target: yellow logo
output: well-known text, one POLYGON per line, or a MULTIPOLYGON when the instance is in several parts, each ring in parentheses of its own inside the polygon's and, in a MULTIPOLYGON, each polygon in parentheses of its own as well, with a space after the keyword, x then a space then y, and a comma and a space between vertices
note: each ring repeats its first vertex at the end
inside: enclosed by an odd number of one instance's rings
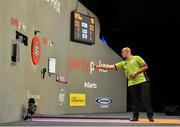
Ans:
POLYGON ((86 106, 86 95, 84 94, 74 93, 70 93, 70 106, 86 106))

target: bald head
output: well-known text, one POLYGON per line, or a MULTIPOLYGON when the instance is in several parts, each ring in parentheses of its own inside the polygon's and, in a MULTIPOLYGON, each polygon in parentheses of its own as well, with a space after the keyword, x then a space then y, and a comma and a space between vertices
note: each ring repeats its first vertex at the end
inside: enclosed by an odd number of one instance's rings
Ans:
POLYGON ((131 53, 131 49, 128 47, 126 47, 121 50, 128 53, 131 53))
POLYGON ((126 59, 131 57, 131 49, 128 47, 124 47, 126 48, 123 48, 121 53, 123 58, 125 58, 126 59))

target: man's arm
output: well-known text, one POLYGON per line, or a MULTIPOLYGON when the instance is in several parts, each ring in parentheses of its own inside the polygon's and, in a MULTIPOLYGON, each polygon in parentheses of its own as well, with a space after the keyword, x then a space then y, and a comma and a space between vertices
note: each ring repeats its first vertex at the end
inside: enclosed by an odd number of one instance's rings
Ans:
POLYGON ((112 70, 116 70, 114 63, 113 65, 102 65, 104 66, 97 65, 93 66, 97 69, 103 69, 112 70))
POLYGON ((138 71, 133 73, 133 74, 130 75, 131 78, 135 78, 138 74, 142 74, 141 73, 146 71, 148 68, 147 64, 145 64, 145 65, 141 67, 138 71))
POLYGON ((148 69, 148 65, 146 64, 140 68, 137 72, 137 74, 139 74, 146 71, 148 69))

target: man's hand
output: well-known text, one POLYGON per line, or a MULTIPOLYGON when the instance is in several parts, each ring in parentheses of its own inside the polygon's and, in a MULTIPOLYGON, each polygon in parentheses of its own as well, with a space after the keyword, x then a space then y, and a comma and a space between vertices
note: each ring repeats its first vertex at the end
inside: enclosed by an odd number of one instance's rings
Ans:
POLYGON ((138 74, 139 73, 135 72, 130 75, 131 78, 135 78, 138 74))
POLYGON ((101 67, 102 66, 96 65, 94 65, 95 69, 100 69, 101 67))

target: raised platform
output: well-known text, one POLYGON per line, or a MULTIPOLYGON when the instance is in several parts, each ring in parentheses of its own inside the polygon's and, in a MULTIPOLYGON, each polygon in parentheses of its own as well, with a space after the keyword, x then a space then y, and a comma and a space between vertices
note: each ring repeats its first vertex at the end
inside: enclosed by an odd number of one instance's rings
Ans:
POLYGON ((145 113, 140 113, 140 116, 139 121, 135 122, 128 121, 132 113, 93 113, 91 114, 73 114, 55 115, 57 116, 49 115, 34 115, 31 120, 25 121, 19 121, 17 122, 0 124, 0 125, 11 126, 143 126, 180 126, 180 116, 168 116, 163 113, 155 113, 154 116, 155 121, 153 122, 149 122, 145 113))
POLYGON ((129 120, 130 116, 130 113, 97 113, 79 114, 75 113, 77 114, 70 114, 54 115, 49 115, 37 114, 32 116, 33 119, 32 120, 40 119, 41 117, 41 119, 52 118, 50 119, 57 118, 65 118, 80 119, 124 119, 129 120))

